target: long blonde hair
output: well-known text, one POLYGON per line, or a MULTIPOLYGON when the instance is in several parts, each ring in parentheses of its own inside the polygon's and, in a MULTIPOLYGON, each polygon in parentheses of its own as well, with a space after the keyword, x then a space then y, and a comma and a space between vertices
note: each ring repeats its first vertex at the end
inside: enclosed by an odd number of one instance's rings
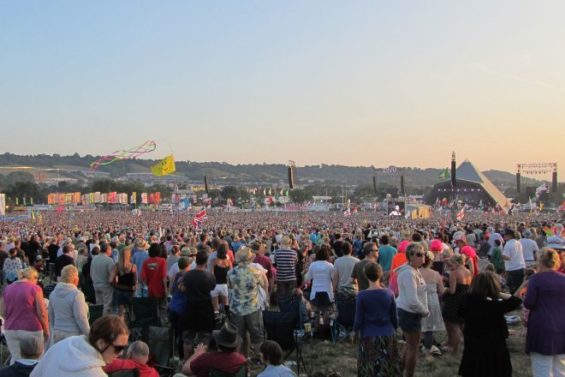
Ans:
POLYGON ((128 246, 124 248, 119 252, 118 265, 118 272, 122 275, 127 272, 132 270, 131 256, 132 246, 128 246))

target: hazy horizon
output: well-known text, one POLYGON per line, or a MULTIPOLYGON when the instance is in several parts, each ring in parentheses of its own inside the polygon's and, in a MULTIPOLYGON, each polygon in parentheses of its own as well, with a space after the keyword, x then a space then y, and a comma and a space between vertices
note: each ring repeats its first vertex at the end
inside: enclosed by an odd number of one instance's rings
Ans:
POLYGON ((491 169, 515 173, 517 163, 558 162, 560 181, 565 177, 565 50, 560 42, 565 40, 565 2, 437 2, 433 3, 395 2, 226 2, 79 2, 64 0, 55 2, 29 1, 0 2, 0 92, 0 151, 18 154, 105 155, 155 139, 158 149, 145 157, 157 160, 172 152, 178 160, 237 163, 285 163, 293 159, 298 166, 328 164, 351 166, 446 168, 455 149, 458 163, 468 159, 482 171, 491 169))

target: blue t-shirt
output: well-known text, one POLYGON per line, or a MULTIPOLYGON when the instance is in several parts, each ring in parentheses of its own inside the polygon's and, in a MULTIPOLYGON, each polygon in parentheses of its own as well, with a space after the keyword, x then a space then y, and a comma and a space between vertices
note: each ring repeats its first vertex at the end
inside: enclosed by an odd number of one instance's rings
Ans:
POLYGON ((390 270, 393 258, 397 252, 397 250, 393 247, 389 245, 385 245, 381 247, 380 246, 379 251, 378 262, 381 266, 385 272, 390 270))

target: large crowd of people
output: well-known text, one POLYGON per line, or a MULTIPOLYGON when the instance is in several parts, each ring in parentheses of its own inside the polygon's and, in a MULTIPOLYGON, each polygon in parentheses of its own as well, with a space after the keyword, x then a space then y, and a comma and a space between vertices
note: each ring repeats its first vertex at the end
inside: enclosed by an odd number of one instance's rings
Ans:
POLYGON ((280 345, 266 337, 263 320, 264 310, 281 309, 292 299, 306 312, 298 326, 315 336, 334 339, 336 325, 349 309, 354 315, 348 329, 357 345, 358 376, 413 376, 417 362, 430 362, 448 353, 458 355, 463 348, 458 373, 462 376, 512 376, 512 361, 506 345, 508 334, 506 313, 519 311, 525 328, 526 352, 530 357, 534 376, 565 376, 565 322, 559 318, 565 306, 565 233, 562 221, 554 214, 486 214, 469 212, 464 222, 438 215, 418 220, 391 217, 374 212, 362 212, 346 217, 336 213, 232 212, 209 210, 207 218, 199 228, 192 227, 190 215, 152 212, 135 213, 104 211, 45 213, 40 220, 0 221, 0 277, 2 284, 3 335, 10 353, 10 366, 0 370, 0 376, 106 376, 121 370, 137 369, 140 376, 153 377, 159 375, 151 365, 149 346, 140 340, 132 341, 127 324, 132 321, 131 303, 138 297, 150 297, 167 313, 167 322, 175 336, 175 352, 181 362, 174 366, 180 376, 209 376, 213 369, 238 377, 265 364, 261 377, 292 376, 296 373, 284 365, 280 345), (102 316, 91 324, 89 320, 88 303, 102 305, 102 316))

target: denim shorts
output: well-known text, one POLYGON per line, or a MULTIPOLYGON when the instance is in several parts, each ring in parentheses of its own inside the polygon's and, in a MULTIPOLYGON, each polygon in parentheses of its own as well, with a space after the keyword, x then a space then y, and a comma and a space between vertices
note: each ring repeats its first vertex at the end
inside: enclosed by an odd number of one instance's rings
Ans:
POLYGON ((403 332, 421 332, 422 318, 421 314, 409 312, 399 308, 397 310, 398 314, 399 326, 403 332))

